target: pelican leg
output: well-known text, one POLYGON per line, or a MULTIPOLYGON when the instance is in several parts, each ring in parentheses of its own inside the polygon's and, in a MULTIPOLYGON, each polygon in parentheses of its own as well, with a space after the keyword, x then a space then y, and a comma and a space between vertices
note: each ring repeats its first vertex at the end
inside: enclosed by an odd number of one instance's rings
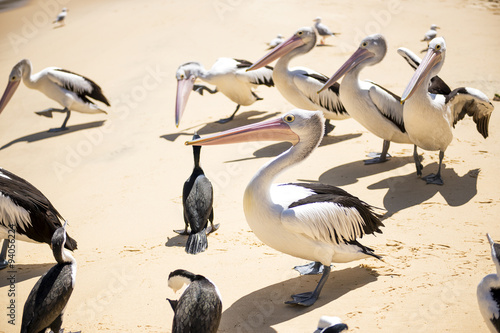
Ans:
POLYGON ((264 99, 262 98, 257 95, 256 94, 256 93, 252 91, 253 92, 251 92, 254 97, 255 97, 257 101, 262 100, 264 99))
POLYGON ((430 174, 422 178, 424 180, 429 184, 443 185, 444 183, 441 177, 441 171, 442 161, 444 156, 444 152, 440 150, 439 155, 439 165, 437 174, 430 174))
POLYGON ((205 90, 211 94, 214 94, 218 92, 217 88, 216 88, 213 90, 212 90, 207 87, 203 85, 193 85, 193 91, 197 92, 201 95, 203 95, 203 91, 205 90))
POLYGON ((416 168, 417 174, 417 176, 421 177, 422 175, 422 171, 423 167, 420 161, 419 156, 417 151, 417 147, 418 146, 414 145, 414 150, 413 155, 416 168))
POLYGON ((328 136, 327 135, 334 130, 335 127, 336 126, 330 123, 330 119, 326 119, 325 122, 325 129, 324 136, 328 136))
POLYGON ((223 124, 228 122, 232 120, 239 109, 240 107, 240 105, 238 104, 235 111, 233 113, 230 117, 221 119, 217 121, 218 123, 223 124))
POLYGON ((71 111, 67 108, 66 108, 62 111, 66 112, 66 116, 61 127, 59 128, 53 128, 48 131, 51 132, 57 132, 65 130, 67 130, 67 129, 66 125, 70 117, 71 113, 71 111))
POLYGON ((6 239, 5 239, 3 241, 2 249, 0 253, 0 270, 5 269, 8 265, 8 260, 7 262, 6 257, 8 246, 9 241, 6 239))
POLYGON ((391 155, 387 153, 390 145, 390 141, 384 140, 383 143, 383 148, 381 153, 379 155, 378 153, 374 154, 373 153, 369 154, 370 157, 375 155, 375 158, 368 160, 364 160, 365 165, 369 164, 373 164, 382 163, 388 161, 391 157, 391 155))
POLYGON ((294 269, 300 273, 302 275, 314 275, 321 274, 323 273, 323 269, 324 265, 319 262, 312 262, 307 264, 299 266, 295 266, 294 269))
POLYGON ((50 118, 54 117, 53 116, 52 113, 55 112, 66 112, 67 109, 66 108, 62 109, 53 108, 49 108, 44 110, 35 112, 37 115, 44 116, 50 118))
POLYGON ((314 304, 318 298, 320 294, 322 289, 326 282, 328 278, 331 268, 328 266, 323 265, 323 274, 314 291, 310 292, 301 293, 301 294, 292 295, 293 300, 285 302, 287 304, 295 304, 305 306, 310 306, 314 304))

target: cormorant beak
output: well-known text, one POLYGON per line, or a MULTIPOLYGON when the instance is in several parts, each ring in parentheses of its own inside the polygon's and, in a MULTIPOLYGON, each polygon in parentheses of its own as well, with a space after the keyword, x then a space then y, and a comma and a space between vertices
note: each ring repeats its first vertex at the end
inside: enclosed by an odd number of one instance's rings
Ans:
POLYGON ((10 81, 7 86, 5 91, 1 99, 0 100, 0 113, 2 112, 12 97, 20 83, 20 79, 15 81, 10 81))
POLYGON ((292 50, 304 44, 303 40, 299 37, 294 34, 294 35, 280 44, 260 59, 246 70, 247 71, 255 70, 261 68, 275 60, 278 59, 292 50))
POLYGON ((187 103, 189 95, 193 88, 196 77, 192 74, 189 78, 183 79, 178 80, 177 87, 176 97, 175 116, 175 122, 177 128, 179 124, 187 103))

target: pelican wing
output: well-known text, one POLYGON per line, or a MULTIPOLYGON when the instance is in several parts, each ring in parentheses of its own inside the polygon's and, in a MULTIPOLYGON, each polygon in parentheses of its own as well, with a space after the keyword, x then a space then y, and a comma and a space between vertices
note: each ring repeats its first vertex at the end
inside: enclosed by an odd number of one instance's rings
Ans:
POLYGON ((403 116, 403 107, 401 103, 401 98, 395 94, 383 87, 371 81, 367 81, 372 84, 369 90, 369 95, 372 102, 383 116, 392 122, 396 126, 404 133, 406 132, 404 125, 403 116))
POLYGON ((91 103, 88 97, 101 102, 109 106, 110 105, 107 99, 103 94, 101 87, 91 80, 83 76, 63 69, 57 68, 52 68, 47 74, 48 78, 53 82, 62 87, 77 94, 80 98, 86 102, 91 103))
POLYGON ((273 67, 269 66, 264 67, 259 69, 247 72, 246 70, 253 64, 247 60, 239 59, 233 59, 237 62, 236 66, 238 70, 236 72, 238 77, 247 81, 253 84, 260 85, 265 85, 269 87, 274 87, 274 82, 272 77, 273 71, 273 67))
POLYGON ((462 87, 454 90, 446 96, 445 102, 452 112, 453 126, 467 115, 473 118, 473 120, 476 124, 477 131, 482 134, 484 138, 488 138, 488 126, 491 114, 494 108, 493 104, 489 100, 485 94, 476 89, 468 87, 462 87))
POLYGON ((293 78, 295 84, 310 101, 331 112, 341 115, 345 115, 346 119, 349 116, 345 108, 340 99, 339 94, 340 84, 337 82, 327 89, 318 94, 317 91, 327 82, 329 78, 322 74, 308 70, 304 68, 300 68, 293 71, 299 71, 300 75, 294 75, 293 78))
POLYGON ((297 186, 309 190, 311 194, 290 204, 287 209, 283 211, 281 220, 285 227, 296 233, 302 233, 314 239, 335 244, 337 244, 354 241, 366 234, 371 234, 375 232, 381 233, 380 227, 384 224, 379 220, 380 216, 373 211, 374 207, 369 205, 339 188, 325 184, 311 183, 289 183, 280 186, 297 186))

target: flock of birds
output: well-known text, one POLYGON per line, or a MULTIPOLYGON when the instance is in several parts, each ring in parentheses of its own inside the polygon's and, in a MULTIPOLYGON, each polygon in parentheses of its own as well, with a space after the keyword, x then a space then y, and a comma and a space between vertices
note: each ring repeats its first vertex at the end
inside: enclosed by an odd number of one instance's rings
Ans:
MULTIPOLYGON (((292 146, 259 169, 246 188, 243 200, 245 217, 253 232, 262 242, 279 251, 295 257, 310 260, 310 264, 294 267, 302 274, 322 274, 314 291, 295 294, 285 303, 308 306, 315 303, 330 274, 332 262, 346 262, 372 257, 382 258, 357 240, 363 236, 382 232, 382 217, 373 206, 335 186, 317 183, 273 183, 279 174, 306 159, 335 126, 329 121, 353 118, 383 141, 382 152, 365 162, 369 164, 385 162, 390 158, 388 151, 391 142, 413 144, 417 176, 423 175, 417 148, 439 152, 439 171, 423 178, 427 183, 442 185, 441 168, 444 153, 453 138, 452 127, 467 114, 477 125, 477 131, 486 138, 493 105, 483 93, 473 88, 463 87, 452 90, 437 75, 442 67, 447 49, 444 39, 435 35, 437 26, 433 25, 423 40, 430 42, 423 59, 404 47, 397 51, 416 70, 401 97, 372 81, 361 81, 358 76, 364 67, 376 65, 383 60, 387 51, 386 39, 380 34, 366 36, 352 55, 330 78, 309 68, 288 66, 291 60, 312 50, 317 42, 317 33, 323 39, 334 34, 317 17, 314 28, 303 27, 285 41, 281 35, 269 44, 269 52, 254 63, 239 59, 221 58, 207 71, 199 62, 187 62, 176 71, 177 89, 174 124, 179 125, 191 91, 214 93, 221 92, 238 105, 230 117, 219 121, 223 123, 233 119, 241 105, 250 105, 261 99, 252 89, 257 85, 275 86, 284 98, 298 108, 278 118, 236 128, 201 138, 197 133, 185 144, 193 146, 194 168, 183 189, 183 200, 185 228, 175 232, 188 236, 185 250, 192 255, 208 249, 207 235, 218 229, 219 225, 214 225, 213 188, 200 165, 201 146, 264 140, 291 142, 292 146), (194 83, 198 79, 213 85, 215 89, 194 83), (267 65, 276 60, 274 68, 267 65)), ((69 251, 77 249, 77 242, 66 233, 67 223, 44 195, 27 181, 4 169, 0 169, 0 237, 8 239, 8 230, 15 227, 17 240, 50 244, 57 264, 39 279, 25 302, 21 332, 59 331, 62 325, 62 316, 74 287, 76 275, 76 262, 69 251)), ((61 105, 63 109, 51 108, 36 113, 51 118, 53 112, 66 113, 63 125, 55 131, 65 130, 71 111, 87 113, 106 113, 93 100, 110 105, 100 87, 89 78, 53 66, 33 75, 30 60, 24 59, 14 66, 9 77, 8 85, 0 101, 0 113, 4 109, 22 80, 28 88, 37 89, 61 105)), ((215 284, 203 276, 183 270, 175 270, 169 275, 168 284, 175 292, 188 284, 179 300, 169 300, 175 313, 172 328, 172 332, 216 332, 222 316, 222 304, 220 294, 215 284)), ((500 332, 500 246, 488 236, 497 273, 486 276, 479 285, 477 294, 481 312, 492 332, 500 332)), ((321 317, 317 332, 341 332, 348 328, 336 318, 321 317)), ((8 242, 4 240, 0 260, 0 270, 9 265, 6 255, 8 242)), ((64 9, 56 21, 63 22, 66 14, 64 9)))

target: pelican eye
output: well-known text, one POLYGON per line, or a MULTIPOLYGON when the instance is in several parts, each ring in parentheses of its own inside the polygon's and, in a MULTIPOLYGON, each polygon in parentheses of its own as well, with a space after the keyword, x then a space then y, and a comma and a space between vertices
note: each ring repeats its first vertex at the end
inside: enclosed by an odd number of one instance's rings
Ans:
POLYGON ((17 80, 17 77, 15 75, 11 77, 11 81, 13 81, 17 80))
POLYGON ((180 79, 184 79, 185 78, 184 74, 181 74, 180 77, 180 79))
POLYGON ((293 122, 295 118, 294 115, 290 114, 286 115, 284 118, 285 122, 288 122, 289 123, 293 122))
POLYGON ((299 36, 303 34, 303 33, 304 32, 300 31, 297 33, 299 36))
POLYGON ((435 48, 436 50, 440 50, 441 49, 441 45, 437 44, 435 48))
POLYGON ((363 42, 362 45, 362 47, 366 47, 368 43, 367 42, 363 42))

